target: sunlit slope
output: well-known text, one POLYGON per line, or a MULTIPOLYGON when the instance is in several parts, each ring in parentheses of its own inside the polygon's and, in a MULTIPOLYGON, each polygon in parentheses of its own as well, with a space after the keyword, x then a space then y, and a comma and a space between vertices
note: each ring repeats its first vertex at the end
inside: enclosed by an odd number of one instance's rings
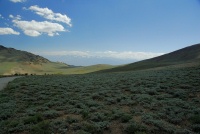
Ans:
POLYGON ((200 44, 196 44, 173 52, 160 56, 153 58, 137 62, 122 66, 106 70, 100 71, 101 72, 113 72, 130 71, 139 70, 150 69, 160 67, 172 66, 177 65, 184 66, 182 65, 187 65, 196 64, 200 63, 200 44))

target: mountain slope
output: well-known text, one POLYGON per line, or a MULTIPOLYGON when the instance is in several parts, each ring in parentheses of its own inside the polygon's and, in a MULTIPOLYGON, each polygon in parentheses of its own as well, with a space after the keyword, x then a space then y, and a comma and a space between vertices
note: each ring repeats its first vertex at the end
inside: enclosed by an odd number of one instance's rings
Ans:
POLYGON ((173 52, 160 56, 153 58, 137 62, 133 63, 127 65, 114 68, 106 70, 98 71, 101 72, 113 72, 130 71, 139 70, 150 69, 159 67, 163 67, 175 65, 180 65, 192 63, 199 63, 200 61, 200 44, 197 44, 190 46, 173 52))
POLYGON ((13 48, 7 48, 1 45, 0 46, 0 62, 9 62, 7 61, 12 62, 32 62, 37 64, 44 63, 50 63, 50 61, 49 60, 42 57, 38 55, 35 55, 31 53, 24 51, 17 50, 13 48))

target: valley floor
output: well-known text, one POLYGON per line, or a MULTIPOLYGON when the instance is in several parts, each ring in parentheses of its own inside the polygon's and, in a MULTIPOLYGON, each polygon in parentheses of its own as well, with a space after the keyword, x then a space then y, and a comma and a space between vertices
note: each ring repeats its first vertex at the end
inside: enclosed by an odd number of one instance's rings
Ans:
POLYGON ((195 67, 162 69, 163 70, 152 70, 121 73, 95 74, 73 75, 30 76, 16 79, 8 85, 6 89, 0 92, 0 134, 15 133, 23 134, 30 133, 68 133, 89 134, 104 133, 121 134, 125 133, 134 134, 161 134, 176 133, 180 134, 195 133, 200 133, 200 66, 195 67))

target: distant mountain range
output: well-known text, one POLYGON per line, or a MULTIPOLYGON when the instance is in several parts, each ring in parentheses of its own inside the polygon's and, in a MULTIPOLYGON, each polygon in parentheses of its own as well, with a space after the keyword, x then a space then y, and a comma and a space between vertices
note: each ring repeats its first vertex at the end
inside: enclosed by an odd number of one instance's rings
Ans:
POLYGON ((105 69, 113 68, 115 66, 101 64, 97 65, 90 66, 86 67, 78 67, 71 65, 66 64, 61 62, 54 62, 50 61, 47 59, 38 55, 33 54, 25 51, 17 50, 13 48, 8 48, 1 45, 0 46, 0 75, 7 75, 26 74, 77 74, 88 73, 97 71, 105 69))
POLYGON ((173 52, 163 55, 153 58, 137 62, 122 66, 121 66, 114 68, 106 70, 99 71, 99 72, 103 73, 102 72, 106 73, 107 72, 115 72, 132 71, 148 69, 152 69, 164 67, 175 66, 181 66, 199 64, 200 62, 200 44, 194 44, 196 45, 189 46, 187 47, 173 52))

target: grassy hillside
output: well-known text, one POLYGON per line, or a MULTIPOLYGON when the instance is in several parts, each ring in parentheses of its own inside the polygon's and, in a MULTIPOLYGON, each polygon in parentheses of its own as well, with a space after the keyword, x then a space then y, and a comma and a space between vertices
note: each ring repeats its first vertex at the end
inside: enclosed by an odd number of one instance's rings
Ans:
POLYGON ((114 72, 127 71, 140 70, 156 68, 160 67, 164 67, 173 65, 184 65, 193 64, 191 63, 195 64, 200 62, 200 44, 196 44, 173 52, 157 57, 150 59, 145 60, 130 64, 124 66, 118 67, 112 69, 100 71, 101 72, 114 72))

